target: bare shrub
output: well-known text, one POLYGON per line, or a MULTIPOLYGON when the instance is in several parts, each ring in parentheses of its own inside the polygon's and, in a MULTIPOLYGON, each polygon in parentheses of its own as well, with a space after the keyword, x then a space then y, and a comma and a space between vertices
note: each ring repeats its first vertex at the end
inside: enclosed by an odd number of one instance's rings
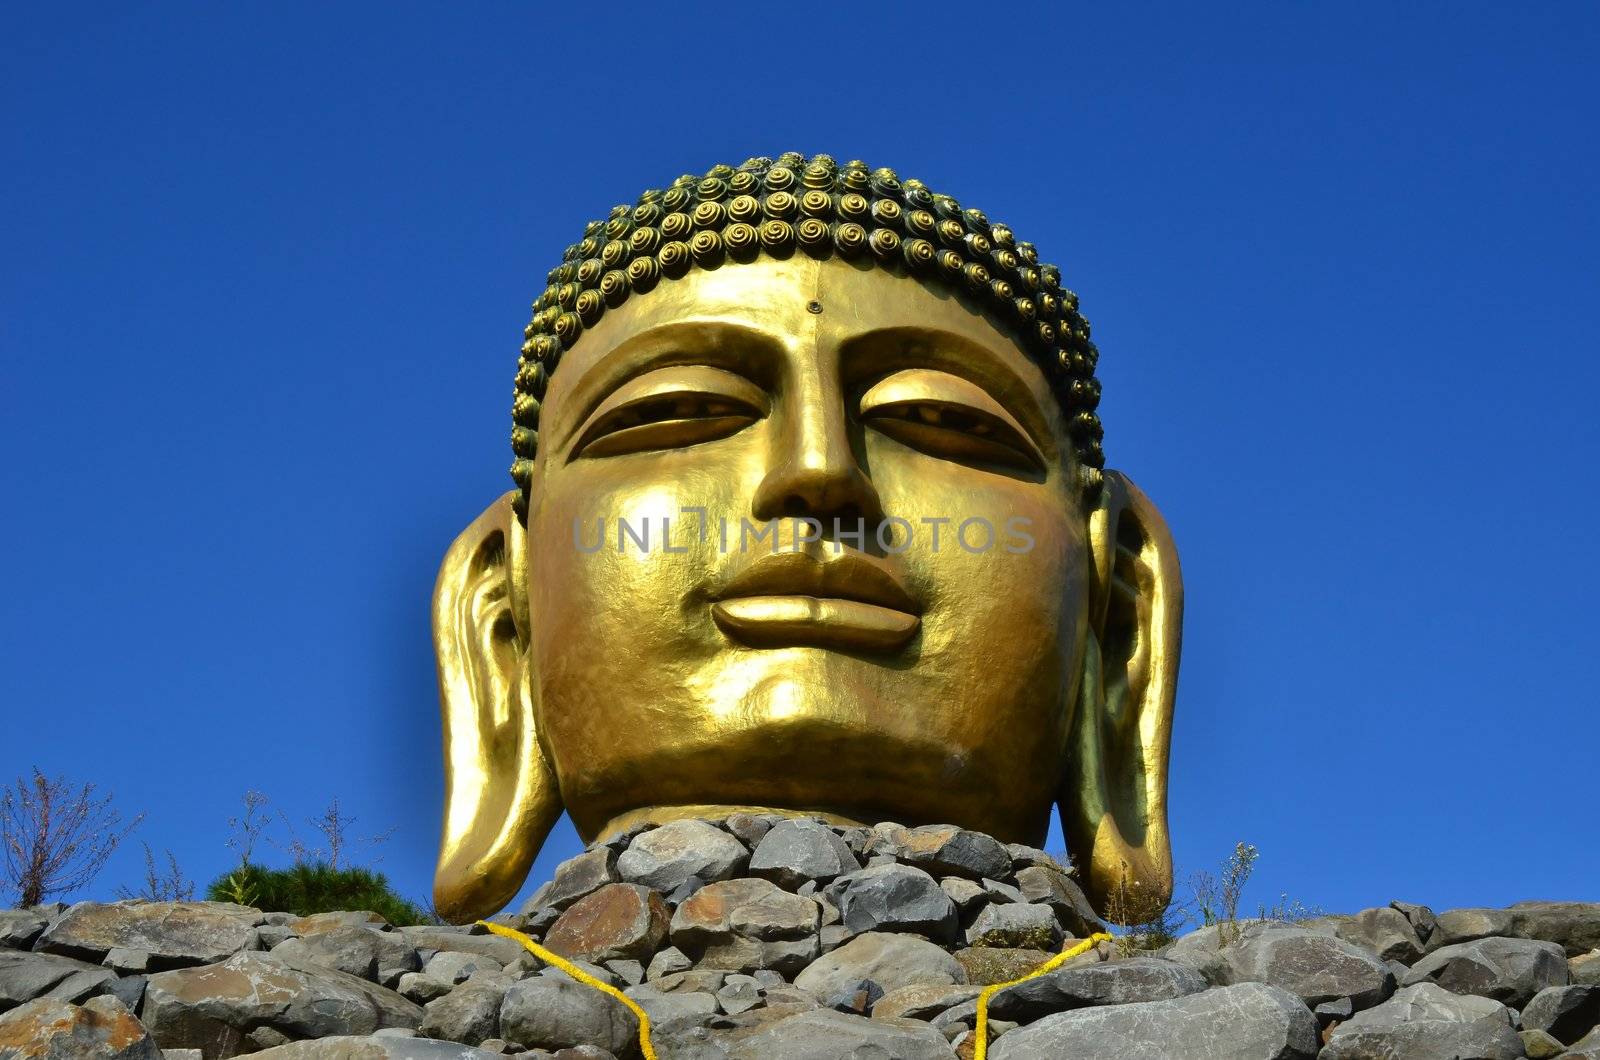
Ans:
POLYGON ((23 907, 41 904, 46 898, 78 890, 92 881, 123 839, 143 821, 143 813, 124 825, 120 813, 112 807, 112 795, 95 796, 93 785, 87 783, 75 791, 64 777, 48 778, 34 767, 31 777, 20 777, 0 797, 0 845, 3 849, 5 882, 23 907))
POLYGON ((149 843, 143 843, 146 871, 142 888, 138 892, 125 887, 118 888, 119 898, 154 901, 192 901, 197 886, 184 875, 174 854, 170 849, 165 850, 166 868, 159 867, 149 843))

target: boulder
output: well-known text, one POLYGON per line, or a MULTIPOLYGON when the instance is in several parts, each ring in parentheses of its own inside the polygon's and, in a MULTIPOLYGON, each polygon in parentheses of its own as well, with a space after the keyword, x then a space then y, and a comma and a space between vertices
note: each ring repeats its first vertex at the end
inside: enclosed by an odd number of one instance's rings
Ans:
POLYGON ((979 912, 965 932, 967 944, 1002 948, 1057 949, 1062 941, 1062 932, 1053 911, 1046 905, 1005 903, 985 905, 979 912))
POLYGON ((525 915, 545 906, 562 912, 580 899, 608 884, 617 882, 621 879, 616 866, 618 853, 610 847, 599 845, 558 865, 550 885, 540 889, 524 908, 525 915))
POLYGON ((874 1019, 827 1009, 819 1009, 788 1016, 737 1042, 728 1051, 729 1060, 837 1060, 844 1057, 871 1057, 877 1060, 950 1060, 956 1055, 943 1035, 926 1023, 894 1018, 874 1019))
POLYGON ((872 1018, 888 1018, 892 1017, 928 1020, 953 1007, 976 999, 983 987, 969 985, 963 986, 930 984, 903 987, 884 995, 871 1007, 872 1018))
POLYGON ((271 951, 280 958, 303 960, 381 983, 393 983, 402 974, 420 970, 421 963, 417 950, 403 934, 359 926, 340 925, 329 930, 286 940, 271 951))
POLYGON ((1427 948, 1431 951, 1442 947, 1489 937, 1508 937, 1513 935, 1512 916, 1508 910, 1484 908, 1463 908, 1449 910, 1437 915, 1435 930, 1427 942, 1427 948))
POLYGON ((587 1043, 598 1045, 619 1056, 632 1055, 636 1049, 638 1022, 632 1012, 618 1000, 562 975, 541 974, 516 983, 507 990, 500 1011, 500 1036, 529 1047, 556 1050, 587 1043))
POLYGON ((492 934, 475 924, 469 927, 453 927, 430 925, 400 927, 398 930, 410 944, 421 950, 449 950, 486 955, 493 958, 504 966, 525 958, 532 959, 532 953, 514 939, 492 934))
POLYGON ((1561 947, 1553 943, 1515 938, 1491 937, 1439 948, 1415 964, 1402 985, 1408 986, 1433 981, 1453 993, 1481 995, 1517 1008, 1525 1005, 1544 988, 1568 984, 1567 958, 1561 947))
POLYGON ((497 1035, 500 1007, 512 981, 507 977, 493 973, 480 973, 447 994, 426 1005, 418 1030, 424 1036, 468 1044, 476 1044, 497 1035))
POLYGON ((605 885, 571 905, 552 926, 544 940, 545 947, 562 956, 598 962, 619 959, 649 960, 666 938, 670 913, 661 895, 647 887, 632 883, 614 883, 605 885))
POLYGON ((661 1027, 680 1021, 697 1022, 720 1011, 716 994, 706 991, 685 990, 669 992, 664 991, 654 984, 647 983, 626 989, 626 994, 644 1009, 650 1020, 652 1027, 661 1027))
POLYGON ((76 1003, 103 992, 118 976, 112 970, 70 958, 24 951, 0 951, 0 1014, 33 999, 46 998, 76 1003))
POLYGON ((941 941, 954 943, 958 937, 960 925, 955 905, 929 873, 907 865, 889 864, 865 869, 843 878, 837 902, 844 926, 855 934, 870 932, 904 932, 920 934, 941 941))
POLYGON ((1335 934, 1349 943, 1371 951, 1386 961, 1396 961, 1409 965, 1423 957, 1424 946, 1410 920, 1400 911, 1391 907, 1379 907, 1363 910, 1351 917, 1344 918, 1335 928, 1335 934))
POLYGON ((1551 986, 1539 992, 1521 1011, 1521 1024, 1524 1029, 1545 1031, 1564 1043, 1576 1042, 1600 1023, 1600 986, 1586 985, 1551 986))
POLYGON ((865 979, 875 981, 887 994, 909 985, 953 985, 966 983, 966 974, 955 958, 938 946, 913 936, 874 932, 858 936, 838 949, 815 960, 795 978, 795 984, 819 998, 828 998, 865 979))
POLYGON ((903 863, 917 866, 939 875, 955 875, 975 880, 1008 878, 1012 872, 1011 855, 1004 845, 990 836, 951 825, 928 825, 895 832, 889 849, 903 863))
POLYGON ((1016 871, 1016 886, 1027 902, 1047 904, 1054 912, 1064 931, 1073 937, 1086 937, 1104 928, 1086 897, 1076 883, 1065 873, 1047 866, 1029 866, 1016 871))
POLYGON ((112 997, 96 997, 79 1006, 58 999, 42 998, 28 1002, 0 1016, 0 1057, 17 1060, 93 1057, 97 1060, 162 1060, 162 1053, 155 1040, 122 1002, 112 997))
POLYGON ((1348 996, 1356 1009, 1367 1008, 1387 998, 1394 989, 1394 978, 1385 962, 1372 953, 1332 935, 1271 921, 1256 921, 1238 925, 1238 940, 1226 944, 1220 927, 1204 928, 1181 938, 1168 950, 1168 958, 1191 966, 1219 985, 1259 981, 1294 992, 1309 1006, 1348 996))
POLYGON ((816 821, 800 819, 782 821, 767 831, 753 851, 749 864, 750 874, 770 881, 792 891, 807 881, 827 882, 847 873, 860 870, 861 866, 845 841, 831 828, 816 821))
POLYGON ((0 910, 0 948, 28 949, 41 934, 51 918, 43 908, 35 907, 20 909, 0 910))
MULTIPOLYGON (((820 954, 820 909, 816 900, 788 893, 766 879, 748 878, 709 884, 679 906, 671 920, 670 933, 673 946, 705 967, 748 972, 768 968, 784 975, 795 975, 820 954)), ((769 835, 784 827, 780 823, 769 835)))
POLYGON ((643 885, 668 895, 685 884, 691 876, 707 883, 726 880, 744 870, 748 862, 749 853, 737 839, 708 823, 693 819, 670 822, 636 836, 617 860, 617 870, 623 880, 643 885))
POLYGON ((1600 985, 1600 948, 1589 953, 1569 958, 1569 976, 1572 983, 1577 984, 1600 985))
POLYGON ((504 966, 494 958, 486 955, 446 950, 437 952, 428 958, 422 970, 428 976, 451 985, 463 982, 476 973, 485 971, 499 972, 504 970, 504 966))
POLYGON ((989 1012, 994 1018, 1029 1023, 1049 1014, 1086 1007, 1170 1000, 1198 993, 1208 988, 1205 980, 1191 968, 1173 961, 1150 957, 1137 957, 1119 961, 1062 968, 996 992, 990 1000, 989 1012))
POLYGON ((1417 936, 1424 944, 1428 943, 1437 926, 1437 919, 1431 907, 1395 900, 1389 905, 1406 917, 1417 936))
POLYGON ((1285 990, 1259 983, 1241 983, 1172 999, 1079 1009, 1045 1017, 1032 1024, 1009 1031, 995 1041, 988 1052, 992 1060, 1059 1060, 1064 1057, 1116 1057, 1120 1060, 1214 1060, 1219 1057, 1258 1060, 1310 1060, 1317 1055, 1319 1045, 1315 1018, 1299 999, 1285 990))
POLYGON ((1407 1060, 1456 1060, 1459 1056, 1481 1060, 1516 1060, 1523 1055, 1521 1038, 1513 1029, 1509 1011, 1499 1002, 1480 997, 1456 995, 1430 982, 1400 988, 1389 1001, 1358 1013, 1332 1029, 1320 1060, 1385 1060, 1398 1057, 1407 1060))
POLYGON ((1561 1054, 1561 1060, 1600 1060, 1600 1028, 1598 1028, 1570 1047, 1567 1052, 1561 1054))
POLYGON ((1514 904, 1508 911, 1511 916, 1512 933, 1519 937, 1553 942, 1563 947, 1568 956, 1577 956, 1600 946, 1600 903, 1529 901, 1514 904))
POLYGON ((200 1048, 209 1056, 226 1056, 249 1050, 250 1033, 263 1026, 287 1038, 306 1038, 345 1034, 365 1035, 384 1027, 417 1027, 424 1010, 396 993, 353 976, 306 961, 289 961, 270 954, 243 951, 218 964, 159 973, 148 978, 140 1017, 163 1048, 200 1048))
POLYGON ((264 922, 260 910, 224 903, 198 902, 150 902, 131 900, 107 904, 84 902, 72 906, 44 930, 34 945, 36 951, 100 962, 112 948, 139 950, 149 954, 154 968, 171 968, 215 963, 239 951, 255 948, 254 927, 264 922))

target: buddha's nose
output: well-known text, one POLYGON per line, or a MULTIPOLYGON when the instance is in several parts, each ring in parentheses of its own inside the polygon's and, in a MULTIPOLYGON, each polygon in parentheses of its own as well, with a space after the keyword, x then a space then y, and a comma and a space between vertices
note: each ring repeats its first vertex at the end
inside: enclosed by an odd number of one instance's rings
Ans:
POLYGON ((760 482, 753 501, 753 516, 759 520, 808 517, 819 520, 829 530, 834 519, 854 530, 857 520, 864 520, 870 531, 884 518, 879 495, 855 453, 843 404, 835 394, 801 394, 783 413, 782 420, 774 434, 768 470, 760 482))

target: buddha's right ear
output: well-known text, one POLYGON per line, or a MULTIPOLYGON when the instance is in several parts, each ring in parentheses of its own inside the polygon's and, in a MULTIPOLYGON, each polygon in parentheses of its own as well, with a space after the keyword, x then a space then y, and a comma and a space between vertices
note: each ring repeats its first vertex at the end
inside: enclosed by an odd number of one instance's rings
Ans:
POLYGON ((553 770, 542 754, 535 732, 533 702, 536 686, 530 657, 524 529, 513 508, 515 490, 499 498, 455 540, 441 564, 433 601, 433 627, 442 710, 446 773, 445 815, 434 885, 434 906, 442 917, 456 924, 486 917, 505 906, 522 886, 537 853, 563 809, 553 770))

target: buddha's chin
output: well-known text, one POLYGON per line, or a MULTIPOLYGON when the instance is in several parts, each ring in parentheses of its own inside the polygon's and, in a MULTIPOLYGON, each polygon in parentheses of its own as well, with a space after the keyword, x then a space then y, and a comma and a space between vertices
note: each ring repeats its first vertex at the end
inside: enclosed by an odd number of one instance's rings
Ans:
POLYGON ((889 820, 905 824, 952 823, 982 831, 1008 842, 1042 843, 1058 779, 1058 764, 1016 760, 1015 752, 1027 757, 1032 749, 985 747, 958 749, 946 731, 911 732, 862 726, 860 720, 802 711, 785 717, 770 717, 751 727, 707 728, 685 733, 664 744, 619 746, 610 755, 589 755, 581 790, 561 789, 568 810, 585 840, 611 836, 637 825, 694 817, 718 819, 741 811, 819 817, 836 824, 870 824, 889 820))

